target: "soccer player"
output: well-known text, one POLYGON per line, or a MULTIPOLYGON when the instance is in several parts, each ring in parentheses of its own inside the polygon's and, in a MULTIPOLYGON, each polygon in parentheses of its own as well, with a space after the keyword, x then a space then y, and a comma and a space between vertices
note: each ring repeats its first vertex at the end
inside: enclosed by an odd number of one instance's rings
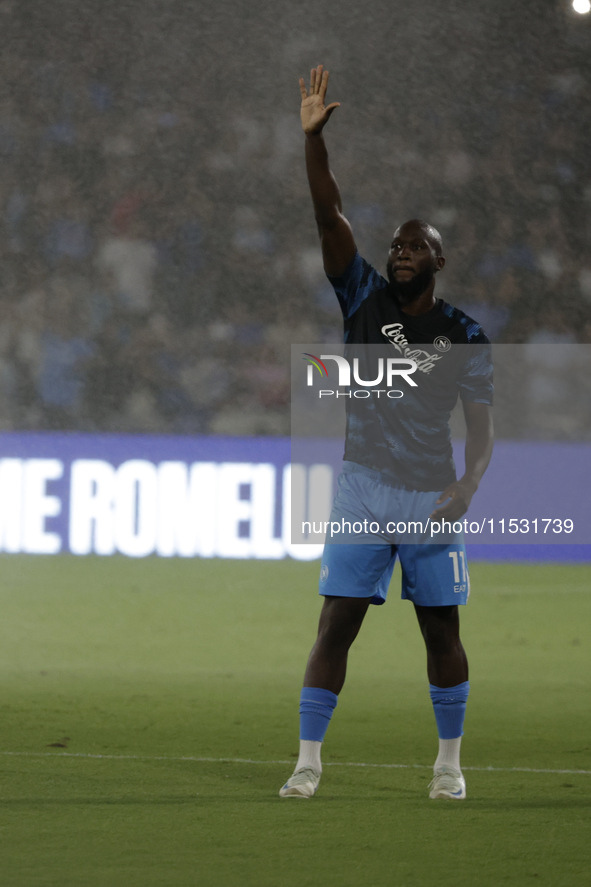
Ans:
MULTIPOLYGON (((441 236, 433 226, 417 218, 406 222, 395 230, 387 259, 387 280, 359 255, 349 222, 343 215, 339 189, 329 165, 323 129, 339 103, 325 104, 329 73, 321 65, 312 70, 309 88, 300 78, 302 126, 305 134, 306 167, 325 268, 343 310, 346 345, 382 345, 394 354, 416 360, 418 380, 417 393, 403 410, 395 400, 349 400, 344 462, 330 520, 373 521, 384 527, 388 518, 400 514, 440 526, 442 521, 455 522, 465 514, 492 455, 492 370, 487 337, 475 321, 434 295, 435 277, 444 267, 441 236), (457 480, 451 451, 449 414, 459 394, 466 422, 465 473, 457 480)), ((402 597, 413 602, 427 652, 427 671, 439 740, 429 798, 465 799, 466 790, 460 764, 460 746, 469 687, 467 658, 460 639, 458 604, 465 604, 470 590, 462 535, 453 536, 432 544, 429 534, 414 542, 384 536, 325 542, 320 575, 320 592, 324 597, 316 640, 307 662, 300 702, 300 752, 295 771, 278 793, 283 797, 310 798, 317 790, 322 771, 321 746, 345 679, 348 651, 359 631, 370 603, 383 604, 397 556, 402 567, 402 597)))

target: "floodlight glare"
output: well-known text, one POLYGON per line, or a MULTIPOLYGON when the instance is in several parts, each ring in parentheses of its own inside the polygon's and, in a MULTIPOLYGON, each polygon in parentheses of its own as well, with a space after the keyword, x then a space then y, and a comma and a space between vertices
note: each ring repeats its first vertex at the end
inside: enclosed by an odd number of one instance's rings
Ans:
POLYGON ((588 14, 591 10, 591 4, 590 0, 573 0, 572 4, 573 10, 579 14, 588 14))

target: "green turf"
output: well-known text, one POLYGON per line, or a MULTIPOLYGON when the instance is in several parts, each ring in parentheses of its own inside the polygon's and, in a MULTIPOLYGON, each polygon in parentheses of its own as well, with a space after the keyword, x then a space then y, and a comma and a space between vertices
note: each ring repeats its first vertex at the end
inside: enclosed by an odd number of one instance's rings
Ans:
POLYGON ((102 887, 167 885, 317 887, 543 884, 555 887, 584 883, 591 863, 588 828, 591 793, 591 718, 588 693, 591 610, 590 567, 472 565, 472 601, 463 613, 463 637, 470 656, 472 689, 462 754, 469 796, 463 803, 428 801, 426 790, 437 742, 424 672, 424 654, 411 606, 393 595, 385 607, 372 609, 351 655, 349 677, 326 741, 324 774, 318 795, 309 801, 279 799, 276 792, 290 771, 297 748, 297 701, 305 659, 314 635, 319 606, 315 592, 317 564, 2 556, 1 565, 0 876, 1 887, 102 887))

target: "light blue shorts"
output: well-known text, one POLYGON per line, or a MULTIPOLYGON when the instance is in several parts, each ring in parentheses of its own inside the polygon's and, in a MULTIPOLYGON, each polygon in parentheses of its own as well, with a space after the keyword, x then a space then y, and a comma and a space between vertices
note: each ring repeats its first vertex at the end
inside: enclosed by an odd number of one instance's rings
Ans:
POLYGON ((371 603, 384 604, 397 556, 402 568, 402 598, 421 606, 464 605, 467 601, 470 589, 466 552, 462 534, 451 534, 438 543, 430 542, 429 516, 433 511, 440 492, 420 492, 393 487, 384 482, 380 473, 353 463, 345 463, 332 509, 321 566, 319 590, 321 595, 371 598, 371 603))

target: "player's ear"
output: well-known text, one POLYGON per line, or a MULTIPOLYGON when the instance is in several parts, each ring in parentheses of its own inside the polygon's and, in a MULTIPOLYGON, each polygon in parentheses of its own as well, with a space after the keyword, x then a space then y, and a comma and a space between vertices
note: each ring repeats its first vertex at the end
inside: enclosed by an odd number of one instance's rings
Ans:
POLYGON ((436 257, 436 271, 438 271, 442 270, 445 264, 446 260, 444 256, 440 255, 436 257))

